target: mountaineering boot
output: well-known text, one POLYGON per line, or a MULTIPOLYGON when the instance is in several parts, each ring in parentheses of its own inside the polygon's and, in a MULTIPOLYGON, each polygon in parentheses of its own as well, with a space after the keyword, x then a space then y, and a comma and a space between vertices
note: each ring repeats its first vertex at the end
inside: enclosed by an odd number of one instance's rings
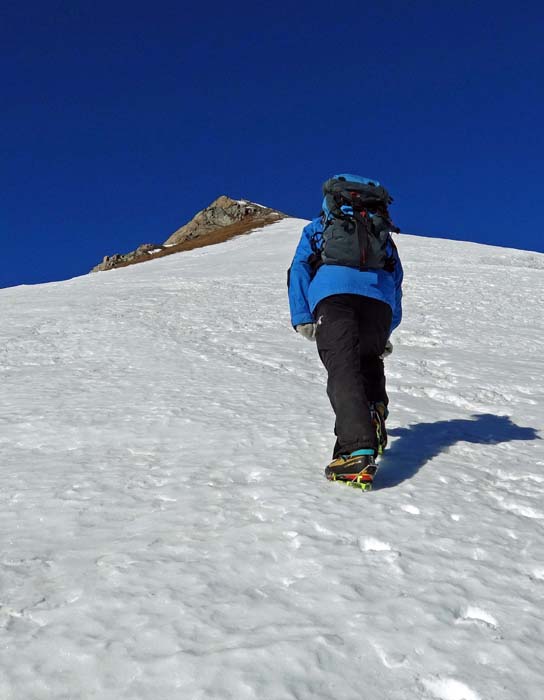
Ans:
POLYGON ((378 455, 382 455, 387 445, 388 440, 385 422, 389 413, 388 409, 385 403, 381 402, 378 402, 370 404, 370 411, 372 424, 376 433, 378 444, 378 455))
POLYGON ((372 487, 373 479, 377 469, 375 461, 375 453, 373 449, 361 449, 353 452, 349 455, 342 455, 331 462, 325 469, 325 475, 328 480, 344 482, 351 486, 365 490, 370 490, 372 487))

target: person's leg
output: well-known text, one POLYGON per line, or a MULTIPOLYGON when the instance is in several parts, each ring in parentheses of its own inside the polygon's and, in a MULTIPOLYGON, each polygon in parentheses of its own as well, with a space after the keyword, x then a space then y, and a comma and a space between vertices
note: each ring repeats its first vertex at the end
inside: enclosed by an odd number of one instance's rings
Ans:
POLYGON ((372 298, 360 297, 358 306, 361 370, 365 387, 366 396, 369 402, 371 421, 377 442, 377 451, 381 455, 386 447, 388 442, 386 426, 385 422, 388 414, 388 397, 386 391, 386 382, 383 360, 379 357, 383 352, 387 340, 389 336, 392 313, 388 305, 372 298))
POLYGON ((384 302, 367 297, 359 296, 356 301, 359 326, 359 341, 360 363, 367 400, 370 404, 381 403, 388 405, 388 397, 386 391, 386 383, 383 360, 379 357, 383 352, 390 333, 392 313, 390 306, 384 302))
POLYGON ((377 449, 376 436, 371 423, 369 407, 365 391, 365 381, 362 369, 360 341, 360 324, 358 306, 360 297, 353 295, 334 295, 321 301, 316 310, 317 324, 316 338, 319 355, 328 373, 327 392, 336 416, 335 432, 337 436, 333 457, 366 448, 377 449))

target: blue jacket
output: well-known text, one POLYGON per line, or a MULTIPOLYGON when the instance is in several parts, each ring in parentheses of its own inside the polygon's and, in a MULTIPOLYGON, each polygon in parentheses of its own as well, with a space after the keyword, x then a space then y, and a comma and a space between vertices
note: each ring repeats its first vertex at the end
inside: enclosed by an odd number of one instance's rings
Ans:
POLYGON ((376 270, 361 271, 351 267, 323 264, 313 278, 308 259, 312 252, 311 237, 322 231, 322 218, 316 218, 304 228, 289 271, 289 298, 292 327, 302 324, 316 322, 313 313, 319 301, 329 296, 339 294, 355 294, 373 298, 389 304, 393 313, 392 317, 391 332, 400 324, 402 315, 402 291, 403 269, 395 246, 390 245, 390 253, 396 260, 394 271, 376 270))

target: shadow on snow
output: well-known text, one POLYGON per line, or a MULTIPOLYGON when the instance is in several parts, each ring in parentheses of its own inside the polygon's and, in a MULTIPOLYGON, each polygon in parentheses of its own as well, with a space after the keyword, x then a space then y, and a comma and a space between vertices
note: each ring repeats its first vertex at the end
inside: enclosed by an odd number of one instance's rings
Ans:
POLYGON ((414 476, 426 463, 459 441, 478 444, 496 444, 513 441, 526 441, 540 439, 538 431, 533 428, 516 426, 509 417, 490 414, 477 414, 468 419, 458 419, 428 423, 413 424, 406 428, 395 428, 388 430, 389 435, 398 438, 385 453, 380 461, 380 467, 374 483, 374 490, 393 487, 414 476))

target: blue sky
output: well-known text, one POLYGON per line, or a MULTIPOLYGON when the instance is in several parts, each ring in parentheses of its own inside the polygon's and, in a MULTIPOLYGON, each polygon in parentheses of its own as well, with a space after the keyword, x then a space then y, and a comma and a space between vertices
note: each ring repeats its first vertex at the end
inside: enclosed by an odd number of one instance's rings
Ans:
POLYGON ((3 68, 0 186, 0 230, 3 258, 0 286, 64 279, 86 272, 106 254, 129 251, 144 242, 160 242, 219 194, 251 199, 301 217, 312 217, 319 211, 322 181, 335 172, 352 172, 382 180, 396 199, 391 212, 396 223, 407 232, 544 251, 542 185, 544 102, 544 9, 541 3, 451 2, 341 2, 260 3, 106 2, 4 2, 0 11, 0 50, 3 68))

